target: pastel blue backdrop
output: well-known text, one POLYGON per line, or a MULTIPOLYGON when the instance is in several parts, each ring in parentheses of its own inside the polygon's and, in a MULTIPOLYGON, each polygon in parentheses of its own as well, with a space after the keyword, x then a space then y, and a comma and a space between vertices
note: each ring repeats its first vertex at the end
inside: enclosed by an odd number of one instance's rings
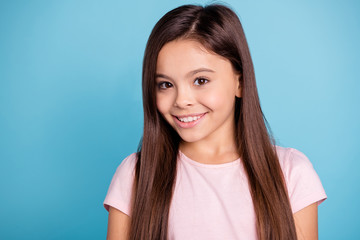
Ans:
MULTIPOLYGON (((1 1, 0 8, 0 239, 104 239, 106 235, 107 213, 102 204, 113 174, 123 158, 135 151, 142 133, 141 64, 147 38, 156 21, 169 10, 184 3, 210 3, 206 1, 149 1, 83 0, 45 1, 1 1)), ((360 239, 358 215, 360 214, 359 191, 360 79, 360 5, 358 1, 284 1, 261 1, 229 0, 228 4, 238 13, 243 24, 253 58, 262 106, 279 145, 297 148, 309 157, 320 177, 328 195, 328 199, 319 208, 319 231, 321 239, 360 239)))

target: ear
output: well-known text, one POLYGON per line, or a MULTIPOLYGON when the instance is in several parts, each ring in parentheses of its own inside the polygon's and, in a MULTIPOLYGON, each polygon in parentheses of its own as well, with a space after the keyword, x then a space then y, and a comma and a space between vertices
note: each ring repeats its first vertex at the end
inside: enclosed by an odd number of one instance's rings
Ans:
POLYGON ((235 94, 236 97, 241 98, 242 96, 242 77, 241 73, 236 75, 237 81, 237 88, 235 94))

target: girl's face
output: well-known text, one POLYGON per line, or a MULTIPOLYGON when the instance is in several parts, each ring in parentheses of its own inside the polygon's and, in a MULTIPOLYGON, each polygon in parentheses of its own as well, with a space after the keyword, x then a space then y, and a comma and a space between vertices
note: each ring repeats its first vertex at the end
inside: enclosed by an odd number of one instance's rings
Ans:
POLYGON ((187 40, 181 39, 166 43, 159 53, 157 62, 156 77, 157 88, 156 92, 157 106, 159 111, 170 125, 175 129, 183 141, 190 143, 211 140, 220 141, 225 137, 234 136, 234 116, 235 96, 240 97, 241 91, 239 79, 240 75, 234 71, 230 61, 218 55, 206 50, 203 45, 194 40, 187 40))

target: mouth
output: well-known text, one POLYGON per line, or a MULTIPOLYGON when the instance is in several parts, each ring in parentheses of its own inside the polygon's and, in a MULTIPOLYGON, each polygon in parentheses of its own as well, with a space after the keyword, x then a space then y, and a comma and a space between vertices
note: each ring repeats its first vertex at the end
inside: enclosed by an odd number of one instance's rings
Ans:
POLYGON ((177 125, 182 128, 189 128, 193 127, 199 123, 204 117, 206 114, 207 113, 203 113, 201 114, 197 114, 178 116, 174 116, 173 114, 173 118, 174 118, 177 125))
POLYGON ((182 122, 187 122, 185 123, 190 122, 200 119, 199 118, 202 116, 195 116, 193 117, 189 116, 191 117, 181 117, 183 118, 177 117, 178 120, 182 122))

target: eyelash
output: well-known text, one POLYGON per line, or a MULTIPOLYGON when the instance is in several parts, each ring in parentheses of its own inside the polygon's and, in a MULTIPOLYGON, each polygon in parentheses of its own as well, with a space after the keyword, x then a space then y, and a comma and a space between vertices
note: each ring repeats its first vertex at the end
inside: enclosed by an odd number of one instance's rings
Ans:
POLYGON ((209 82, 209 80, 203 77, 199 77, 195 79, 194 83, 199 81, 200 80, 205 81, 201 84, 196 84, 194 85, 200 86, 205 84, 209 82))
POLYGON ((172 85, 170 87, 174 86, 169 82, 161 82, 159 83, 158 84, 158 88, 162 90, 164 89, 168 89, 168 87, 163 87, 163 85, 167 84, 172 85))
MULTIPOLYGON (((194 84, 197 86, 201 86, 209 82, 209 80, 203 77, 199 77, 194 80, 194 84), (199 81, 202 81, 202 83, 199 83, 199 81)), ((167 89, 173 86, 173 84, 169 82, 162 82, 158 83, 158 88, 162 90, 167 89), (165 87, 164 85, 166 84, 171 86, 169 86, 165 87)))

